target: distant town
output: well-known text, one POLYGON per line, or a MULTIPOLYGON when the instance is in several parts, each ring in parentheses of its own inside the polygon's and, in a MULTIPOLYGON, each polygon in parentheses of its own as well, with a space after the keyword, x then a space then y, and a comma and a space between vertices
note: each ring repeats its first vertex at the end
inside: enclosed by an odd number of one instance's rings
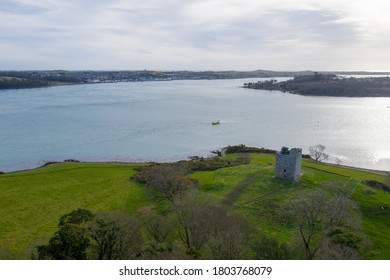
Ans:
POLYGON ((290 76, 296 74, 295 72, 278 72, 262 70, 241 72, 239 71, 205 71, 201 72, 187 71, 152 71, 148 70, 136 71, 73 71, 55 70, 53 71, 0 71, 0 88, 3 89, 38 87, 66 84, 101 83, 132 82, 155 81, 186 80, 222 79, 269 77, 280 76, 290 76))

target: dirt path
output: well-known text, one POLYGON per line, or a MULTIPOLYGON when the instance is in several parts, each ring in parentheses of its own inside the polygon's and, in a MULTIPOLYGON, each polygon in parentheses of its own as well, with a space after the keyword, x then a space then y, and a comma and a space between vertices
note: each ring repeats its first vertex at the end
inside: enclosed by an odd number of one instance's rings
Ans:
POLYGON ((236 186, 227 196, 223 201, 223 204, 227 206, 232 206, 248 185, 249 186, 252 182, 253 184, 254 180, 261 174, 256 174, 249 176, 246 180, 239 182, 236 186))

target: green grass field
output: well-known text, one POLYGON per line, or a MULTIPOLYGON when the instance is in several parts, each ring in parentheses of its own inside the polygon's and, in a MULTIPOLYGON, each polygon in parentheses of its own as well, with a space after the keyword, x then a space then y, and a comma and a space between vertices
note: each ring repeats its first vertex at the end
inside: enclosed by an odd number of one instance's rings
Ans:
POLYGON ((57 229, 57 224, 60 216, 78 208, 84 208, 93 211, 122 211, 130 213, 134 213, 144 206, 153 203, 144 197, 143 187, 128 179, 135 173, 133 164, 81 164, 67 163, 40 168, 35 170, 10 173, 0 176, 0 240, 1 246, 6 248, 18 258, 28 258, 32 249, 35 245, 45 243, 48 239, 57 229))
MULTIPOLYGON (((119 211, 139 215, 145 210, 158 204, 145 195, 143 186, 130 180, 135 171, 136 164, 116 163, 62 163, 32 170, 8 173, 0 175, 0 249, 5 250, 14 258, 29 259, 34 246, 45 243, 56 230, 59 217, 77 208, 84 208, 94 212, 119 211)), ((304 159, 302 165, 303 175, 298 183, 273 178, 274 156, 266 154, 251 154, 251 164, 219 169, 214 171, 198 171, 189 176, 200 181, 200 190, 212 196, 233 211, 243 216, 260 231, 286 242, 292 242, 294 229, 279 225, 271 216, 272 206, 287 200, 293 195, 299 194, 302 189, 318 187, 322 182, 332 182, 341 186, 346 182, 354 183, 353 198, 358 206, 358 212, 364 233, 367 235, 369 243, 366 250, 360 254, 363 259, 390 259, 390 193, 372 188, 373 194, 366 194, 367 186, 361 183, 362 180, 371 180, 384 181, 386 177, 382 173, 316 163, 311 160, 304 159)))

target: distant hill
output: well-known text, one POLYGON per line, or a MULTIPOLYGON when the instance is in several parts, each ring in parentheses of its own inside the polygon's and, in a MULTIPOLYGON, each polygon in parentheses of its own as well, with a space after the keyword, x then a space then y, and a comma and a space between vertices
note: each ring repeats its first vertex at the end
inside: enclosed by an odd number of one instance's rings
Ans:
MULTIPOLYGON (((266 70, 244 71, 161 71, 146 70, 126 71, 75 71, 52 70, 48 71, 0 71, 0 89, 11 89, 22 88, 41 87, 64 84, 97 83, 129 82, 148 81, 190 80, 234 79, 247 78, 261 78, 284 77, 292 77, 310 75, 314 75, 314 71, 274 71, 266 70)), ((330 72, 326 74, 350 75, 389 74, 390 73, 368 72, 330 72)))
POLYGON ((15 88, 23 88, 45 86, 61 83, 71 84, 84 83, 100 83, 123 82, 152 81, 183 80, 227 79, 250 78, 288 77, 313 73, 309 71, 299 72, 291 72, 285 71, 281 72, 264 70, 248 71, 153 71, 149 70, 129 71, 74 71, 55 70, 51 71, 0 71, 0 89, 15 88))
POLYGON ((51 71, 0 71, 0 89, 12 89, 42 87, 63 84, 96 83, 128 82, 147 81, 185 80, 221 79, 250 78, 255 78, 279 76, 290 76, 294 73, 286 72, 277 72, 262 70, 242 72, 240 71, 204 71, 200 72, 188 71, 149 71, 145 70, 141 71, 72 71, 55 70, 51 71))

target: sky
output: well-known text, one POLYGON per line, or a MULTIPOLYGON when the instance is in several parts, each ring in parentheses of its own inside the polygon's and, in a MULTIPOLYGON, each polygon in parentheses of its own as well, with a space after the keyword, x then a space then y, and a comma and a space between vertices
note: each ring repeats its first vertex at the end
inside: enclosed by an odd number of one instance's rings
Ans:
POLYGON ((254 70, 258 69, 277 70, 323 70, 355 70, 390 71, 390 2, 386 0, 226 0, 0 0, 0 70, 144 70, 254 70))

